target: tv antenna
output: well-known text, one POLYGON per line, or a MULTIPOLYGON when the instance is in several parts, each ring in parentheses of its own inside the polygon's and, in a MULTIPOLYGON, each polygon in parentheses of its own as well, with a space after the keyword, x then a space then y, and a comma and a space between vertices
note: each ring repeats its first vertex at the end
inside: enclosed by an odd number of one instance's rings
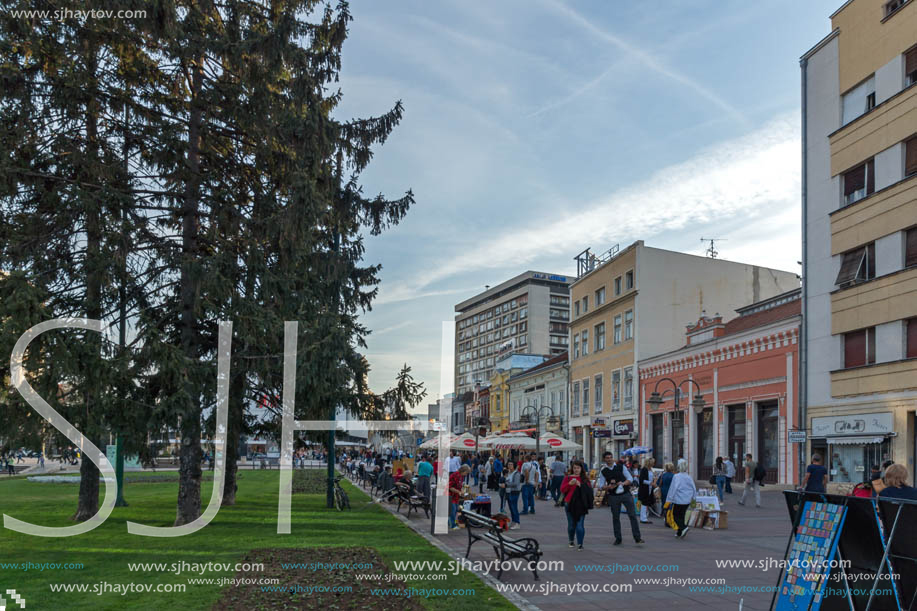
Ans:
POLYGON ((715 247, 715 241, 727 241, 727 239, 721 238, 703 238, 699 239, 703 242, 710 242, 709 246, 705 253, 709 258, 715 259, 719 253, 715 247))

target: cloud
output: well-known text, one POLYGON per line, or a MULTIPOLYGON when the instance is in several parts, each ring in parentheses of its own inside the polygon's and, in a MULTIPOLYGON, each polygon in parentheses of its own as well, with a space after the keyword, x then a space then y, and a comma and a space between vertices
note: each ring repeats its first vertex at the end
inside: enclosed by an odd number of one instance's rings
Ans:
POLYGON ((487 244, 487 248, 464 248, 437 262, 430 261, 412 275, 413 281, 399 282, 388 301, 438 293, 426 288, 461 273, 503 268, 510 257, 518 269, 535 261, 569 254, 591 244, 611 244, 649 238, 662 232, 680 230, 690 227, 697 231, 717 224, 736 221, 760 210, 779 211, 798 201, 800 185, 798 114, 788 112, 745 136, 715 145, 681 163, 661 169, 646 179, 616 191, 596 201, 582 204, 580 211, 558 218, 556 214, 547 217, 529 218, 515 226, 503 226, 491 231, 485 226, 475 237, 476 243, 487 244))
POLYGON ((747 119, 740 111, 699 83, 689 77, 666 66, 643 49, 623 39, 600 28, 568 6, 555 0, 544 0, 542 4, 565 16, 568 20, 575 23, 594 36, 614 46, 655 73, 675 81, 688 88, 729 114, 742 124, 747 124, 747 119))

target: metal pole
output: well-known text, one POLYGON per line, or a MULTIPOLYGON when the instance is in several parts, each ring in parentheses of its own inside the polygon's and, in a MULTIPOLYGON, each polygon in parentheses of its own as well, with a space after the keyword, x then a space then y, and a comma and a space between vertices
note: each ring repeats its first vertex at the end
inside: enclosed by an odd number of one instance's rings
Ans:
MULTIPOLYGON (((126 215, 125 211, 126 203, 122 201, 120 212, 121 222, 121 261, 119 295, 119 354, 123 359, 126 342, 126 286, 127 266, 126 259, 127 255, 126 220, 126 215)), ((117 492, 115 506, 120 507, 129 506, 123 497, 124 481, 123 483, 124 460, 122 449, 124 437, 119 433, 116 440, 115 468, 116 472, 117 492)), ((129 175, 128 157, 129 149, 127 124, 128 118, 128 107, 125 103, 124 114, 123 155, 125 174, 129 175)))

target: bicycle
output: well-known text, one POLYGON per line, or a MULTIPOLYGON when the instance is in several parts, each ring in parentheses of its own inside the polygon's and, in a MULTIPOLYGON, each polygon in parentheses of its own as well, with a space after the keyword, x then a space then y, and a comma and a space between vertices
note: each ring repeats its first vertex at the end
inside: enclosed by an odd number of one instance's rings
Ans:
POLYGON ((343 488, 340 484, 340 480, 343 479, 343 476, 338 476, 333 480, 335 485, 334 490, 335 504, 340 511, 344 511, 345 509, 350 509, 350 505, 349 498, 343 488))

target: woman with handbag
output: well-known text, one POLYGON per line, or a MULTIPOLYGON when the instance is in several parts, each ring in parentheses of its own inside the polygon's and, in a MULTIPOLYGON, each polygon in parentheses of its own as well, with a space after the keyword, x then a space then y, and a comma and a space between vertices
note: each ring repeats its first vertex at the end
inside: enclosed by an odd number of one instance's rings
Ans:
POLYGON ((724 489, 726 481, 726 467, 722 457, 718 456, 713 467, 713 475, 710 482, 716 485, 718 497, 721 504, 724 502, 724 489))
POLYGON ((565 477, 561 485, 561 493, 564 499, 568 526, 569 547, 574 547, 576 541, 579 551, 583 550, 585 531, 584 523, 586 515, 594 502, 594 495, 586 473, 586 469, 583 463, 577 460, 572 463, 570 474, 565 477))
POLYGON ((653 524, 648 519, 649 508, 655 504, 655 498, 652 491, 653 487, 653 469, 655 462, 653 458, 645 459, 642 467, 639 472, 639 476, 638 499, 641 503, 640 516, 640 522, 644 524, 653 524))

